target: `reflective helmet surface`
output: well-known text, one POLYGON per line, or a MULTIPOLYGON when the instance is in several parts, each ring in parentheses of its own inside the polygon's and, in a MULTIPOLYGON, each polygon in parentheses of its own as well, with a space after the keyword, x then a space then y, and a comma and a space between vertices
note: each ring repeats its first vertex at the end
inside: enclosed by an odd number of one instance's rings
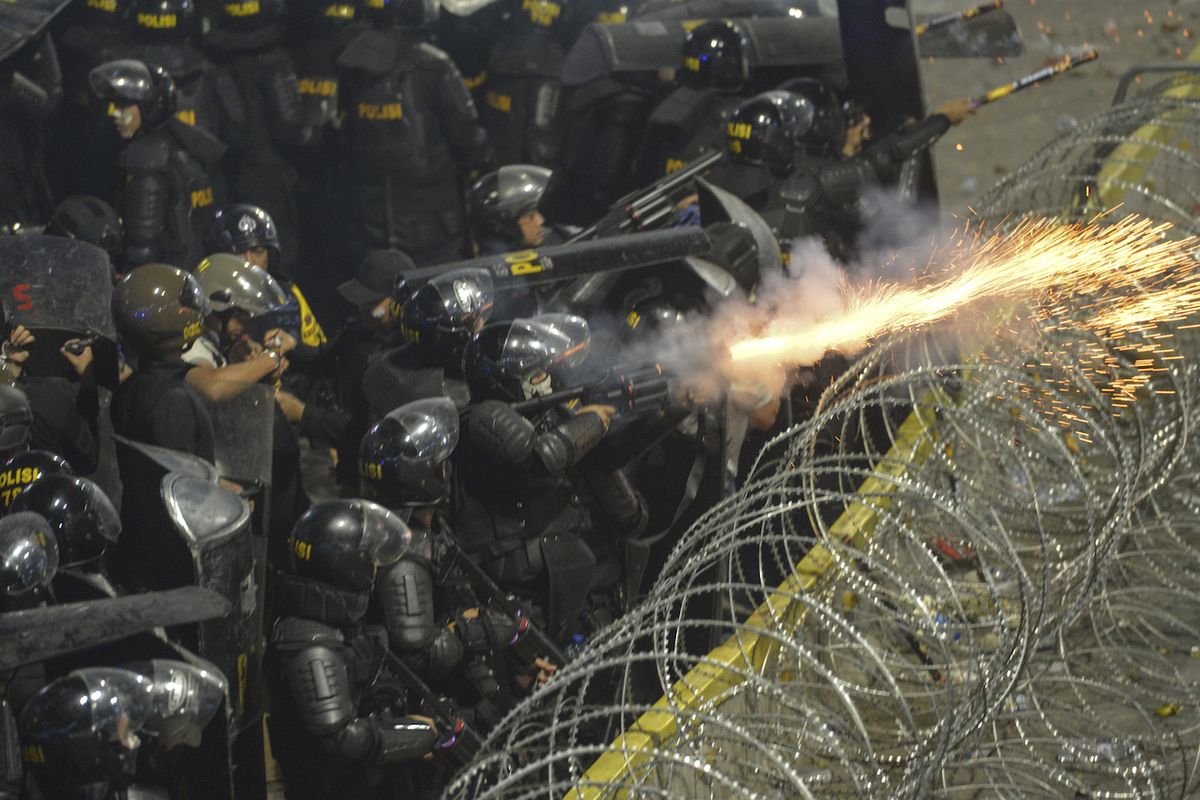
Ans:
POLYGON ((88 479, 64 474, 45 474, 32 482, 14 499, 10 508, 12 513, 31 511, 45 517, 57 542, 61 565, 69 566, 91 562, 103 555, 109 545, 117 541, 122 528, 119 516, 109 499, 96 483, 88 479))
POLYGON ((48 235, 77 239, 97 246, 106 251, 112 263, 116 264, 122 255, 124 238, 122 222, 114 207, 98 198, 90 195, 74 195, 63 200, 54 209, 43 232, 48 235))
POLYGON ((152 706, 144 728, 156 736, 165 751, 180 745, 199 748, 204 729, 227 699, 228 683, 218 669, 210 664, 201 665, 166 659, 155 659, 149 661, 128 663, 122 667, 145 677, 149 681, 152 706))
POLYGON ((151 714, 153 701, 149 679, 128 670, 105 667, 94 667, 74 671, 46 685, 26 703, 20 714, 19 731, 24 758, 39 778, 56 785, 75 786, 112 779, 134 773, 139 740, 136 735, 151 714))
POLYGON ((48 587, 58 567, 59 557, 56 540, 48 522, 40 515, 33 512, 18 512, 0 518, 0 593, 10 597, 20 596, 36 589, 48 587))
POLYGON ((779 89, 801 96, 812 103, 814 116, 811 128, 805 135, 801 137, 800 142, 811 154, 822 157, 839 157, 846 137, 846 117, 841 100, 835 91, 824 82, 815 78, 804 77, 793 79, 781 85, 779 89))
POLYGON ((116 104, 136 104, 141 114, 142 126, 148 130, 156 128, 167 122, 175 114, 177 103, 176 88, 173 80, 160 65, 149 66, 143 62, 131 59, 122 59, 104 63, 91 70, 88 77, 91 88, 98 97, 116 104))
POLYGON ((134 268, 115 288, 113 298, 115 321, 123 340, 140 355, 177 355, 202 334, 204 318, 211 312, 208 300, 196 278, 188 272, 166 264, 148 264, 134 268))
POLYGON ((420 287, 403 303, 400 315, 401 326, 404 338, 417 346, 422 364, 441 365, 457 373, 460 369, 464 350, 478 324, 490 315, 494 302, 494 283, 490 273, 482 269, 454 270, 436 276, 420 287))
POLYGON ((277 257, 280 245, 275 223, 267 212, 260 207, 249 204, 239 203, 222 208, 216 214, 204 238, 204 246, 208 252, 244 253, 252 249, 265 248, 277 257))
POLYGON ((539 166, 519 164, 505 165, 498 170, 484 176, 471 186, 467 196, 472 227, 477 237, 497 236, 505 240, 521 242, 521 234, 517 220, 522 216, 537 210, 553 174, 551 170, 539 166))
POLYGON ((400 517, 374 502, 355 499, 326 501, 312 506, 297 522, 288 541, 291 571, 299 577, 322 582, 345 591, 368 593, 372 590, 377 568, 394 563, 402 557, 411 543, 412 533, 400 517))
POLYGON ((0 496, 4 509, 8 509, 12 503, 24 490, 31 483, 44 475, 55 474, 72 475, 73 471, 66 459, 54 453, 43 450, 30 450, 11 457, 0 469, 0 496))
POLYGON ((585 358, 590 346, 590 330, 585 318, 569 314, 553 313, 487 325, 468 344, 464 356, 464 368, 472 396, 481 399, 498 399, 517 402, 552 391, 549 376, 555 371, 576 366, 585 358))
POLYGON ((360 476, 364 492, 373 500, 391 508, 429 506, 444 502, 449 495, 449 460, 459 440, 459 413, 451 399, 440 397, 411 402, 392 411, 370 429, 360 444, 360 476))
POLYGON ((699 25, 687 34, 682 50, 681 68, 678 73, 679 82, 687 86, 725 91, 737 91, 746 80, 748 68, 748 44, 744 35, 732 22, 725 20, 713 20, 699 25))
POLYGON ((21 389, 0 382, 0 450, 5 453, 28 446, 31 437, 32 411, 28 398, 21 389))
POLYGON ((197 266, 196 277, 214 313, 238 308, 251 316, 261 316, 278 310, 289 302, 288 294, 267 271, 248 262, 241 256, 226 252, 209 255, 197 266))
POLYGON ((141 42, 150 43, 176 43, 186 41, 193 33, 195 22, 195 6, 193 0, 131 0, 127 13, 127 26, 134 38, 141 42))
POLYGON ((738 107, 727 122, 727 141, 729 153, 735 161, 766 166, 773 170, 786 170, 792 165, 801 142, 811 131, 815 115, 813 104, 804 97, 781 90, 772 90, 755 96, 738 107))

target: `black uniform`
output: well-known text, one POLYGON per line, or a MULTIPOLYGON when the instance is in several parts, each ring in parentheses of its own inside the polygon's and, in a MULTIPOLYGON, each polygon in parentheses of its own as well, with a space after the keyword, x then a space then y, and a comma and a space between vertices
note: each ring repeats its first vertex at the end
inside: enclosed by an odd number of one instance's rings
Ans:
POLYGON ((399 249, 410 255, 418 265, 460 259, 466 251, 466 232, 461 189, 470 172, 485 170, 491 162, 491 150, 461 75, 445 53, 422 41, 417 34, 403 29, 371 27, 358 35, 339 58, 339 104, 345 116, 346 155, 356 218, 354 250, 360 255, 373 248, 399 249))
POLYGON ((41 223, 47 219, 53 205, 43 164, 45 155, 45 123, 62 98, 62 78, 55 47, 47 35, 25 44, 23 48, 0 64, 0 227, 19 223, 27 225, 41 223))
POLYGON ((647 123, 645 137, 638 161, 638 185, 645 185, 714 150, 725 148, 726 122, 733 111, 745 98, 738 94, 678 85, 653 111, 647 123))
POLYGON ((125 259, 127 268, 153 262, 164 262, 191 269, 203 258, 202 239, 221 200, 211 175, 217 172, 223 146, 203 129, 193 128, 173 118, 156 129, 139 131, 119 155, 118 164, 121 180, 117 205, 125 226, 125 259))
POLYGON ((178 361, 156 360, 144 365, 119 386, 113 397, 111 412, 115 432, 133 440, 189 453, 213 462, 215 441, 211 418, 202 400, 184 378, 191 366, 178 361))
POLYGON ((190 43, 144 45, 137 56, 146 63, 162 66, 172 77, 176 85, 177 106, 174 117, 187 125, 202 128, 213 135, 225 146, 235 149, 244 145, 247 119, 246 112, 236 84, 228 71, 219 69, 190 43))
POLYGON ((395 797, 396 784, 405 785, 406 778, 398 762, 419 757, 433 746, 437 736, 427 727, 402 718, 405 695, 402 685, 386 669, 387 630, 357 621, 365 611, 366 599, 322 583, 280 574, 276 585, 283 616, 273 629, 269 669, 278 677, 271 717, 273 749, 286 777, 289 797, 326 799, 332 797, 374 798, 395 797))
POLYGON ((30 399, 33 416, 31 447, 36 449, 49 451, 66 458, 76 475, 90 475, 99 465, 99 439, 98 426, 99 398, 95 384, 84 384, 54 377, 26 378, 20 385, 30 399))
POLYGON ((559 78, 566 52, 559 38, 557 28, 564 10, 564 3, 547 0, 525 0, 510 18, 508 28, 492 45, 480 114, 481 121, 496 149, 497 160, 500 164, 529 163, 547 166, 556 162, 560 137, 562 85, 559 78))

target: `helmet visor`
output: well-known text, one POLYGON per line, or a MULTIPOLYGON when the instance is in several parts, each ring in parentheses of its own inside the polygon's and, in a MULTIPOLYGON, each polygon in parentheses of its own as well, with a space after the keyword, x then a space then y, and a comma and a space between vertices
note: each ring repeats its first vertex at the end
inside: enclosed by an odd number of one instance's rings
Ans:
POLYGON ((575 368, 584 361, 590 348, 590 328, 585 319, 576 315, 561 313, 550 313, 513 321, 502 356, 505 361, 516 366, 519 372, 525 372, 540 366, 545 368, 556 367, 575 368))
POLYGON ((446 318, 454 328, 466 328, 490 314, 494 300, 494 282, 492 276, 488 271, 480 269, 466 269, 453 271, 434 277, 429 283, 437 293, 444 308, 446 318))
POLYGON ((174 660, 157 659, 150 661, 131 664, 126 667, 149 680, 152 699, 152 711, 144 727, 159 736, 164 748, 168 750, 178 745, 196 747, 200 745, 204 728, 217 713, 226 697, 227 681, 214 666, 203 667, 174 660))
POLYGON ((41 515, 29 511, 15 513, 0 519, 0 591, 9 596, 18 596, 36 588, 49 585, 57 569, 59 561, 57 543, 49 524, 41 515))
POLYGON ((441 397, 411 402, 390 412, 386 418, 394 420, 397 426, 394 435, 395 451, 401 459, 410 463, 437 464, 448 459, 457 445, 459 438, 459 418, 457 408, 449 398, 441 397))
POLYGON ((137 731, 143 727, 151 712, 153 703, 149 679, 125 669, 94 667, 75 671, 47 685, 27 703, 21 714, 21 727, 25 738, 37 743, 47 743, 59 738, 85 736, 101 741, 119 743, 131 751, 138 746, 137 731))
POLYGON ((104 63, 91 70, 89 74, 89 83, 93 91, 99 96, 106 99, 139 102, 147 98, 153 86, 153 77, 144 63, 130 59, 123 59, 104 63))
POLYGON ((101 537, 110 542, 117 542, 122 529, 122 525, 119 514, 108 497, 97 484, 87 478, 76 478, 85 489, 88 500, 88 507, 91 514, 96 521, 97 531, 101 537))
POLYGON ((362 552, 366 553, 377 567, 387 566, 400 560, 408 550, 412 541, 412 534, 407 524, 396 514, 373 502, 364 500, 358 501, 361 505, 362 515, 362 552))

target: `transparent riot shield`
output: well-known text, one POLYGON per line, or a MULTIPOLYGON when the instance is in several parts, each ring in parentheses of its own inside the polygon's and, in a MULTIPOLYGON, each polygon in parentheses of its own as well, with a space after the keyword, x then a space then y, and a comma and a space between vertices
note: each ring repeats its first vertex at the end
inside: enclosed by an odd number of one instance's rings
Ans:
POLYGON ((32 235, 0 237, 0 299, 6 328, 20 323, 30 330, 36 338, 24 367, 25 374, 30 377, 47 376, 74 378, 73 369, 59 351, 68 339, 86 338, 91 342, 95 360, 93 368, 101 385, 113 390, 117 383, 116 331, 111 312, 111 267, 104 251, 90 244, 62 237, 32 235))
POLYGON ((272 454, 275 403, 273 389, 263 384, 256 384, 245 388, 235 397, 220 402, 207 404, 215 435, 215 457, 217 474, 221 477, 237 483, 250 483, 264 488, 271 484, 272 454))

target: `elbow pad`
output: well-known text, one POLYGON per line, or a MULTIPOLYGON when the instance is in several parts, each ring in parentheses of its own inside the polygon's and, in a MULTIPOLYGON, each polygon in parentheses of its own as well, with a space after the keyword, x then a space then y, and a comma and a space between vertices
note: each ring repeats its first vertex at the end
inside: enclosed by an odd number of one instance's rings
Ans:
POLYGON ((592 487, 598 506, 618 525, 620 535, 637 536, 642 532, 648 522, 648 511, 645 501, 633 486, 624 471, 619 469, 611 472, 596 472, 588 474, 588 483, 592 487))
POLYGON ((347 731, 356 715, 356 708, 351 696, 348 668, 344 658, 329 646, 319 644, 303 649, 288 661, 284 670, 284 679, 305 730, 322 741, 323 747, 352 758, 355 752, 361 758, 368 750, 356 750, 354 744, 358 735, 353 731, 347 731))
POLYGON ((576 463, 595 447, 603 438, 606 432, 604 423, 600 416, 591 412, 577 415, 548 432, 537 436, 532 445, 533 452, 547 471, 552 474, 560 473, 576 463))
POLYGON ((941 114, 932 114, 924 119, 902 127, 872 147, 867 148, 861 156, 869 161, 875 172, 882 176, 890 175, 905 161, 932 146, 950 127, 949 119, 941 114))
POLYGON ((468 427, 471 442, 485 455, 508 464, 519 465, 527 462, 533 449, 535 430, 534 425, 506 404, 498 401, 485 401, 478 406, 470 416, 468 427))
POLYGON ((390 645, 400 652, 411 652, 420 650, 432 643, 437 634, 434 621, 433 580, 427 564, 421 559, 406 557, 386 570, 378 580, 377 597, 383 611, 390 645))

